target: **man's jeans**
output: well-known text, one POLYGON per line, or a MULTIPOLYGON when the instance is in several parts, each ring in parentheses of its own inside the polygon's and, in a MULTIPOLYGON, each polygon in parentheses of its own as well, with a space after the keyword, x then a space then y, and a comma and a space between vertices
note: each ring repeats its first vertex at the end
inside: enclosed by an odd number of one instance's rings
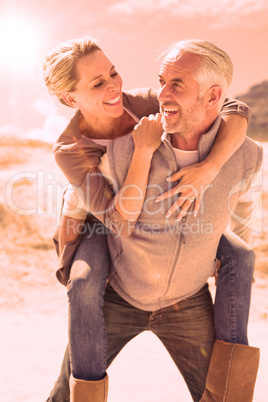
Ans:
MULTIPOLYGON (((204 289, 193 297, 167 308, 152 313, 137 309, 126 302, 108 286, 104 302, 104 311, 108 342, 108 350, 106 355, 106 341, 102 310, 102 296, 107 274, 107 247, 104 235, 98 238, 94 235, 89 239, 84 237, 75 256, 74 269, 70 279, 68 292, 69 300, 73 305, 69 310, 73 316, 72 323, 75 333, 70 336, 71 353, 73 365, 72 369, 75 377, 82 378, 88 373, 97 379, 102 378, 106 369, 106 357, 109 365, 125 344, 139 333, 149 329, 156 334, 166 347, 185 379, 194 400, 201 396, 204 389, 205 381, 214 335, 211 301, 208 291, 204 289), (78 340, 83 332, 83 341, 78 340), (94 256, 99 255, 99 262, 94 256), (187 338, 191 330, 191 338, 187 338), (93 270, 97 271, 92 275, 93 270), (99 263, 103 264, 102 268, 99 263)), ((217 338, 230 342, 247 344, 247 327, 254 262, 254 253, 245 243, 229 232, 226 236, 222 236, 218 251, 218 256, 222 265, 219 273, 215 304, 215 325, 217 338)), ((48 401, 55 401, 60 402, 69 401, 69 381, 70 369, 69 352, 67 348, 61 372, 48 401)))
MULTIPOLYGON (((207 372, 215 336, 213 317, 213 307, 210 293, 207 284, 194 296, 169 307, 152 312, 137 309, 124 300, 108 285, 105 296, 104 311, 108 342, 107 356, 108 360, 108 366, 127 343, 136 336, 146 330, 152 331, 161 341, 168 351, 184 378, 194 401, 199 401, 204 391, 207 372)), ((70 371, 69 358, 67 348, 60 376, 52 392, 48 401, 69 401, 69 390, 68 383, 70 371)))

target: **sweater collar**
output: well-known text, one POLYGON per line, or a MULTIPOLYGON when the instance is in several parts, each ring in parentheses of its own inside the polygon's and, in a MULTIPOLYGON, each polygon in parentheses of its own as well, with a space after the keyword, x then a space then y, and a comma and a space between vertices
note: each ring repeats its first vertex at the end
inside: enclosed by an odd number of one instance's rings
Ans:
MULTIPOLYGON (((218 116, 212 125, 208 132, 204 133, 200 138, 198 145, 199 160, 202 161, 207 157, 213 145, 220 126, 221 121, 221 117, 219 114, 218 116)), ((163 136, 162 137, 162 141, 165 142, 167 141, 170 142, 171 134, 164 132, 163 136)))

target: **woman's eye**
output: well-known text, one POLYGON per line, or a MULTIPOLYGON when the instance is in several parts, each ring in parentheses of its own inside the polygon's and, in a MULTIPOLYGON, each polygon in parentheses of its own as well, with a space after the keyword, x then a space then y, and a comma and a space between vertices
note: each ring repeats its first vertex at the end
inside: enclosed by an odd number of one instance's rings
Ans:
POLYGON ((93 88, 98 88, 102 86, 103 82, 102 81, 97 84, 93 86, 95 87, 93 88))
MULTIPOLYGON (((103 80, 93 86, 93 88, 97 88, 101 87, 104 83, 106 81, 103 80)), ((115 72, 111 74, 111 78, 112 77, 118 76, 118 74, 115 70, 115 72)))

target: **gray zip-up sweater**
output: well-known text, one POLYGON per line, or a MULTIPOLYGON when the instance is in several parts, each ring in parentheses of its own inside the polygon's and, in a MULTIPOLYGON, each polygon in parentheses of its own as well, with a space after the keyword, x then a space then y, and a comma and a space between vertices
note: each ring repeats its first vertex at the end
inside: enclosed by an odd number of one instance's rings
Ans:
MULTIPOLYGON (((89 139, 82 136, 79 130, 79 119, 80 111, 77 111, 62 134, 60 136, 54 146, 53 150, 56 161, 70 183, 80 189, 87 204, 85 209, 89 212, 95 211, 94 215, 103 222, 108 222, 107 226, 110 226, 109 216, 113 210, 112 205, 110 209, 106 208, 113 197, 113 193, 108 183, 103 176, 99 174, 98 165, 101 157, 106 150, 106 148, 89 139)), ((151 89, 136 89, 123 94, 123 99, 124 107, 139 118, 159 111, 159 107, 155 91, 151 89)), ((67 243, 63 251, 60 256, 60 260, 56 275, 58 279, 62 284, 67 285, 68 280, 73 257, 80 242, 81 236, 73 242, 67 243)), ((226 99, 222 111, 222 115, 224 115, 236 113, 249 119, 250 114, 250 110, 247 105, 240 101, 230 99, 226 99)), ((117 219, 120 231, 125 227, 125 223, 120 218, 113 215, 113 219, 117 219)), ((58 253, 58 231, 56 231, 54 238, 55 246, 58 253)))
MULTIPOLYGON (((136 225, 129 226, 128 233, 125 228, 123 235, 108 235, 109 246, 112 262, 110 284, 121 297, 138 308, 152 311, 166 307, 195 294, 207 281, 213 272, 217 248, 221 237, 230 219, 230 211, 234 210, 239 197, 249 189, 251 177, 260 169, 262 158, 262 150, 260 145, 247 138, 244 143, 223 167, 204 195, 200 212, 196 218, 190 213, 182 223, 177 222, 175 213, 169 220, 164 217, 171 200, 166 200, 160 203, 155 202, 156 197, 168 188, 166 177, 178 170, 176 159, 168 135, 164 134, 162 144, 154 154, 151 165, 147 190, 143 209, 136 225)), ((114 140, 107 148, 108 157, 112 176, 120 189, 124 181, 130 164, 134 146, 132 136, 128 135, 114 140)), ((220 124, 220 118, 217 118, 209 132, 201 137, 198 148, 200 161, 204 160, 208 154, 212 146, 220 124)), ((115 212, 110 217, 114 225, 118 225, 120 218, 119 213, 115 212)), ((113 228, 118 232, 120 228, 113 228)))

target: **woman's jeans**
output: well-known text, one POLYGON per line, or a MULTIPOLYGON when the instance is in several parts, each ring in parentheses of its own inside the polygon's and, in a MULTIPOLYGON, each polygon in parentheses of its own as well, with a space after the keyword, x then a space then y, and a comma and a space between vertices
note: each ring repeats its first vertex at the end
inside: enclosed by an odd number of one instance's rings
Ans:
POLYGON ((218 249, 217 258, 220 259, 221 265, 217 282, 217 286, 214 307, 214 318, 216 334, 217 339, 229 342, 248 345, 247 330, 249 314, 255 259, 255 255, 252 249, 242 240, 231 231, 226 231, 221 238, 218 249))
POLYGON ((105 290, 109 274, 110 265, 109 252, 107 242, 107 230, 100 221, 86 222, 90 227, 90 231, 86 232, 82 240, 74 257, 71 269, 70 276, 67 286, 67 292, 69 305, 68 316, 68 330, 72 372, 74 378, 86 380, 99 380, 105 377, 107 365, 107 339, 103 311, 104 298, 105 290))
MULTIPOLYGON (((105 375, 107 358, 108 366, 128 341, 145 330, 150 330, 156 334, 166 347, 185 379, 194 400, 201 396, 203 391, 214 338, 213 315, 210 296, 207 290, 201 290, 202 298, 199 293, 192 297, 160 311, 150 313, 136 308, 126 303, 109 285, 104 298, 104 316, 103 312, 103 299, 110 261, 105 235, 94 235, 89 238, 84 236, 74 259, 70 277, 68 294, 69 300, 69 344, 73 377, 88 380, 101 379, 105 375), (198 350, 205 350, 206 360, 199 359, 198 350), (188 337, 191 332, 193 335, 187 347, 183 339, 188 337), (108 346, 106 339, 106 329, 108 336, 108 346)), ((247 329, 254 264, 254 253, 242 240, 231 232, 227 232, 222 237, 219 245, 217 257, 221 260, 221 267, 219 272, 214 309, 214 317, 216 337, 227 342, 247 344, 247 329)), ((69 353, 67 348, 61 372, 48 401, 67 401, 69 396, 69 387, 68 383, 70 370, 69 353)))

